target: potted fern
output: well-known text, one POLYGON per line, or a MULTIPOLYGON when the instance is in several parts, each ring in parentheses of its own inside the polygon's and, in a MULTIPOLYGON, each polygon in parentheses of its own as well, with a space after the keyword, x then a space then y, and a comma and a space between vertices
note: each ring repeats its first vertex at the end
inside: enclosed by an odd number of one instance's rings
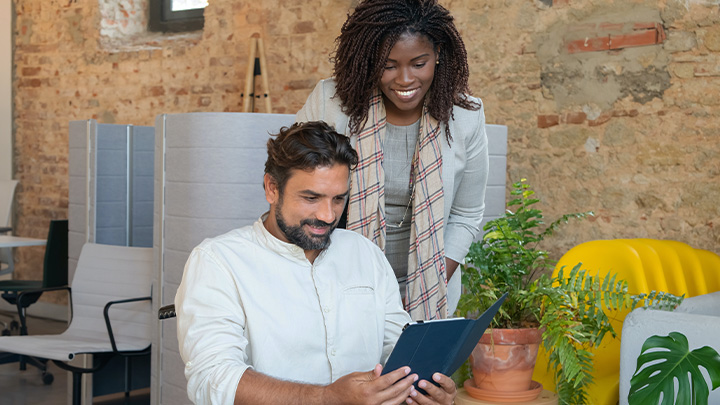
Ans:
MULTIPOLYGON (((550 276, 555 263, 539 244, 571 219, 583 219, 593 214, 589 212, 566 214, 546 226, 541 210, 534 206, 539 202, 524 178, 513 185, 506 215, 485 224, 483 239, 472 244, 463 269, 463 290, 458 307, 458 315, 471 316, 481 312, 507 291, 508 296, 492 326, 475 349, 470 362, 473 366, 473 378, 462 381, 470 395, 482 400, 515 401, 531 400, 543 390, 531 379, 538 347, 542 346, 548 354, 549 367, 556 377, 556 387, 561 403, 578 404, 587 403, 587 387, 592 381, 593 355, 590 349, 598 346, 606 333, 615 334, 607 315, 608 311, 634 307, 639 302, 669 302, 669 306, 679 302, 679 298, 666 294, 655 294, 651 297, 635 296, 628 293, 626 282, 610 274, 602 278, 582 269, 581 262, 573 267, 560 269, 554 277, 550 276), (524 375, 522 382, 508 384, 510 375, 524 375), (508 370, 509 363, 521 363, 521 370, 508 370), (506 349, 512 341, 519 343, 520 347, 506 349)), ((462 379, 467 376, 461 372, 455 378, 462 379)))

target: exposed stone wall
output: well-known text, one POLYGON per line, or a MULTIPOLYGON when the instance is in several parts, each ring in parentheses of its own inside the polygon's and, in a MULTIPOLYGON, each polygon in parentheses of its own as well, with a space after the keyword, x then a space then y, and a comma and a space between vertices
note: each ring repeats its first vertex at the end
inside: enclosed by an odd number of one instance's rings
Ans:
POLYGON ((481 57, 471 66, 473 73, 472 87, 486 101, 488 121, 509 125, 509 181, 525 177, 536 187, 549 220, 565 212, 595 210, 596 220, 565 228, 552 241, 551 252, 561 253, 577 243, 591 239, 643 237, 678 240, 720 253, 720 137, 720 78, 718 45, 720 33, 718 2, 628 1, 556 1, 549 7, 541 2, 512 2, 488 2, 475 17, 487 27, 461 17, 466 39, 471 31, 477 40, 470 45, 469 54, 481 57), (660 44, 605 51, 569 53, 566 45, 573 39, 600 37, 609 32, 616 38, 628 33, 621 27, 599 29, 603 24, 628 26, 633 23, 659 23, 667 38, 660 44))
MULTIPOLYGON (((682 241, 720 253, 720 17, 717 0, 612 1, 608 0, 446 0, 466 41, 472 75, 470 83, 473 93, 484 100, 488 122, 509 126, 509 183, 524 177, 535 186, 549 220, 565 212, 594 210, 597 218, 565 228, 552 241, 551 250, 556 256, 579 242, 598 238, 647 237, 682 241), (586 47, 571 54, 571 41, 602 38, 609 35, 621 42, 644 46, 605 50, 586 47), (660 30, 650 42, 644 30, 660 30)), ((66 217, 68 204, 67 141, 68 121, 95 118, 100 122, 153 125, 156 114, 198 111, 241 111, 250 36, 257 31, 265 39, 273 113, 297 112, 317 80, 331 74, 330 54, 343 20, 356 1, 318 0, 210 1, 203 32, 174 36, 138 33, 135 17, 146 1, 49 0, 15 0, 14 171, 20 182, 17 194, 17 234, 45 238, 49 219, 66 217)), ((42 249, 27 248, 19 251, 19 277, 40 277, 42 249)))

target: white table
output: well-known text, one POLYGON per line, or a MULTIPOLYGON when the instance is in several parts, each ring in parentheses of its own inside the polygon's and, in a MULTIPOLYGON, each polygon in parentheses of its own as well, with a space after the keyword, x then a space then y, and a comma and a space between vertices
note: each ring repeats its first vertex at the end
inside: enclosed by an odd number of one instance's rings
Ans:
POLYGON ((46 245, 46 240, 8 235, 0 235, 0 249, 8 249, 7 255, 0 254, 0 258, 4 258, 2 262, 8 267, 4 268, 0 267, 0 275, 11 274, 14 270, 14 264, 12 256, 12 248, 30 246, 42 246, 46 245), (7 260, 7 262, 3 261, 7 260))
POLYGON ((21 237, 9 235, 0 235, 0 248, 8 248, 30 246, 42 246, 46 245, 46 239, 37 239, 33 238, 21 237))

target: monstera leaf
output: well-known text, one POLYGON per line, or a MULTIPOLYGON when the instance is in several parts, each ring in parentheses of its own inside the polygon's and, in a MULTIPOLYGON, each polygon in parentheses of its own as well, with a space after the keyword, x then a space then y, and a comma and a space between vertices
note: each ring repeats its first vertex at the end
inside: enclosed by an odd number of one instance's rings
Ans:
POLYGON ((667 336, 652 336, 646 340, 641 349, 641 354, 638 358, 636 371, 631 380, 631 385, 628 400, 630 405, 655 405, 688 404, 707 405, 709 394, 708 385, 698 366, 701 366, 707 370, 712 384, 713 390, 720 386, 720 356, 713 348, 706 346, 689 352, 688 339, 682 334, 677 332, 672 332, 667 336), (678 384, 677 399, 675 403, 675 380, 678 384), (662 402, 659 401, 662 393, 662 402))

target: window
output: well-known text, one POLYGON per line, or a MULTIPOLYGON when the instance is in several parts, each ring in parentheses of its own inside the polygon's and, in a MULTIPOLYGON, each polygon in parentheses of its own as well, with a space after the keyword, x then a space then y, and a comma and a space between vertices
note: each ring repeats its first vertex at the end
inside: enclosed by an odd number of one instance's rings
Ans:
POLYGON ((203 28, 204 23, 204 19, 203 15, 204 9, 208 4, 208 0, 150 0, 150 16, 149 27, 150 31, 171 32, 178 32, 199 30, 203 28))

